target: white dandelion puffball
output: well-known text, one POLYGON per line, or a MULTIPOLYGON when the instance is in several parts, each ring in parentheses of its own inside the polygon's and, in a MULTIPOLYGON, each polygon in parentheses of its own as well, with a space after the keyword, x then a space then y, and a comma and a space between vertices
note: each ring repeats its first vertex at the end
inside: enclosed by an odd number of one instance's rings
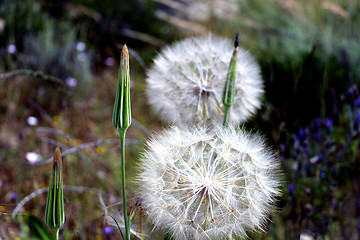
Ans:
MULTIPOLYGON (((153 66, 147 71, 147 87, 146 92, 150 104, 155 111, 159 114, 161 119, 172 123, 184 122, 186 123, 201 122, 205 120, 218 121, 223 119, 223 112, 222 95, 225 84, 231 57, 234 49, 234 44, 232 40, 219 37, 210 36, 196 38, 186 39, 162 50, 159 55, 155 58, 153 66)), ((242 49, 238 49, 235 87, 236 93, 232 107, 231 106, 228 121, 232 124, 237 124, 245 121, 259 108, 261 103, 260 98, 263 92, 263 83, 260 74, 260 68, 250 53, 242 49)))
POLYGON ((260 229, 264 226, 267 214, 273 210, 276 196, 280 195, 279 164, 272 152, 267 149, 261 137, 256 135, 248 134, 242 130, 236 130, 232 127, 225 129, 216 125, 214 130, 210 131, 204 128, 190 129, 175 127, 148 142, 148 148, 143 156, 138 177, 140 189, 142 196, 142 206, 157 228, 166 229, 178 240, 183 239, 229 239, 246 236, 246 231, 260 229))

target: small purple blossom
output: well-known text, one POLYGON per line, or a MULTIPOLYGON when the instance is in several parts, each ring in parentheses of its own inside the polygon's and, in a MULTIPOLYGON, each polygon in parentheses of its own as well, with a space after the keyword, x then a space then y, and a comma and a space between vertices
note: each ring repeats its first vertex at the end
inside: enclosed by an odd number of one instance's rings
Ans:
POLYGON ((304 142, 306 138, 306 131, 304 129, 300 129, 299 132, 298 138, 301 143, 305 143, 304 142))
POLYGON ((325 176, 325 171, 322 169, 321 169, 319 174, 320 178, 324 178, 325 176))
POLYGON ((80 52, 85 51, 86 47, 86 44, 83 42, 78 42, 76 45, 76 50, 78 51, 82 51, 80 52))
POLYGON ((322 132, 317 132, 315 136, 315 139, 317 142, 321 142, 322 138, 322 134, 323 136, 322 132))
POLYGON ((112 228, 107 226, 107 227, 104 228, 104 232, 106 235, 110 235, 112 232, 112 228))
POLYGON ((359 108, 360 106, 360 97, 357 97, 355 101, 355 107, 359 108))
POLYGON ((294 184, 289 184, 288 189, 290 194, 293 195, 294 194, 294 190, 295 188, 294 184))
POLYGON ((329 118, 327 118, 325 123, 327 132, 329 134, 331 134, 332 130, 332 120, 329 118))
POLYGON ((315 156, 311 158, 310 161, 311 164, 315 164, 318 163, 319 159, 319 157, 317 156, 315 156))
POLYGON ((107 57, 105 60, 105 65, 109 66, 113 66, 115 63, 115 62, 114 58, 110 57, 107 57))
POLYGON ((353 98, 358 96, 358 91, 356 87, 357 86, 351 86, 348 90, 348 95, 353 98))
POLYGON ((360 118, 360 114, 359 112, 356 116, 355 123, 354 124, 354 128, 355 130, 359 129, 360 118))
POLYGON ((348 90, 348 92, 346 98, 347 101, 352 108, 355 106, 356 106, 356 102, 355 102, 359 96, 359 93, 357 88, 354 84, 354 86, 351 86, 348 90))
POLYGON ((14 193, 11 193, 10 201, 11 200, 12 201, 16 201, 18 199, 18 195, 17 194, 13 192, 14 193))
POLYGON ((16 45, 12 44, 11 44, 7 46, 7 51, 9 54, 13 54, 16 53, 17 50, 16 45))
POLYGON ((310 150, 309 146, 305 146, 304 149, 306 155, 308 158, 310 154, 310 150))
POLYGON ((70 77, 69 77, 65 79, 66 84, 71 88, 75 88, 77 85, 77 79, 70 77))
POLYGON ((32 126, 36 126, 38 123, 38 119, 37 118, 33 116, 29 116, 27 119, 27 121, 28 125, 32 126))
POLYGON ((285 143, 281 143, 279 146, 281 152, 284 153, 285 153, 286 149, 286 144, 285 143))

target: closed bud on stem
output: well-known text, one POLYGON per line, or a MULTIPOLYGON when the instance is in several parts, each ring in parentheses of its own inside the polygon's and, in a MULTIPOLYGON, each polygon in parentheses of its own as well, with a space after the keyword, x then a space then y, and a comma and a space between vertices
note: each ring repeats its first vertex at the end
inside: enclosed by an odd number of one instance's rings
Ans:
POLYGON ((238 35, 237 33, 236 37, 233 54, 230 61, 227 77, 223 93, 223 102, 224 106, 230 107, 233 103, 234 101, 235 91, 235 87, 236 67, 237 62, 238 42, 238 35))
POLYGON ((126 45, 124 45, 121 54, 120 66, 119 73, 117 89, 114 107, 113 112, 113 116, 112 121, 114 126, 119 130, 126 130, 131 124, 131 115, 130 92, 130 78, 129 55, 128 50, 126 45))
POLYGON ((63 198, 63 181, 62 162, 61 153, 59 148, 56 148, 53 160, 53 164, 50 178, 50 182, 48 196, 46 205, 45 216, 45 221, 48 226, 55 231, 58 231, 65 221, 64 203, 63 198))
POLYGON ((230 108, 234 101, 235 93, 235 87, 236 67, 237 63, 238 47, 239 42, 238 39, 238 32, 236 35, 234 46, 233 54, 231 58, 227 75, 225 86, 223 92, 223 97, 222 99, 225 110, 224 111, 225 116, 224 117, 224 125, 225 125, 228 113, 230 108))

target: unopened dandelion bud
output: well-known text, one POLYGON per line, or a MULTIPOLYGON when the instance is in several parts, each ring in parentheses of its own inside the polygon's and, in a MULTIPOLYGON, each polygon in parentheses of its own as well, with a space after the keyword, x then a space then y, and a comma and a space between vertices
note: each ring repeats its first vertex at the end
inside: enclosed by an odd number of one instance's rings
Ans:
POLYGON ((231 58, 227 75, 225 85, 223 92, 223 103, 226 109, 227 108, 228 108, 233 104, 235 95, 235 88, 236 68, 237 63, 238 43, 238 34, 236 34, 236 37, 234 47, 233 54, 231 58))
POLYGON ((128 50, 126 45, 124 45, 121 54, 120 66, 119 73, 117 89, 114 107, 113 112, 113 116, 112 121, 114 126, 119 130, 126 130, 131 124, 131 115, 130 92, 130 78, 129 55, 128 50))
POLYGON ((62 162, 61 153, 59 149, 60 148, 56 148, 53 160, 53 164, 50 178, 50 182, 48 195, 45 213, 45 221, 48 226, 53 230, 57 230, 64 224, 65 220, 64 204, 63 197, 63 183, 62 162))

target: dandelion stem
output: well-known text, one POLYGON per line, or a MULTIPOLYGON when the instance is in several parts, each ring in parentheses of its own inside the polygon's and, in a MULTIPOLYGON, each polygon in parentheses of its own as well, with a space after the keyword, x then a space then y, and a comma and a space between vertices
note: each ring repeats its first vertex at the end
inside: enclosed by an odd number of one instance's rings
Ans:
POLYGON ((126 190, 125 171, 125 140, 126 130, 128 129, 121 129, 119 128, 118 130, 120 135, 121 151, 121 165, 122 181, 122 185, 123 205, 123 209, 125 228, 125 238, 126 240, 130 240, 130 231, 129 220, 127 214, 126 195, 126 190))
POLYGON ((223 127, 225 127, 226 126, 227 118, 230 108, 230 106, 225 106, 224 109, 224 116, 223 127))
POLYGON ((58 240, 59 238, 59 228, 55 229, 53 229, 54 237, 55 240, 58 240))
POLYGON ((112 120, 113 124, 117 129, 120 135, 121 151, 121 163, 122 183, 123 205, 123 209, 125 229, 125 239, 130 240, 130 221, 127 214, 126 201, 125 162, 125 136, 127 130, 131 124, 131 112, 130 93, 130 89, 129 54, 126 45, 124 45, 121 54, 118 83, 113 113, 113 118, 112 120))

